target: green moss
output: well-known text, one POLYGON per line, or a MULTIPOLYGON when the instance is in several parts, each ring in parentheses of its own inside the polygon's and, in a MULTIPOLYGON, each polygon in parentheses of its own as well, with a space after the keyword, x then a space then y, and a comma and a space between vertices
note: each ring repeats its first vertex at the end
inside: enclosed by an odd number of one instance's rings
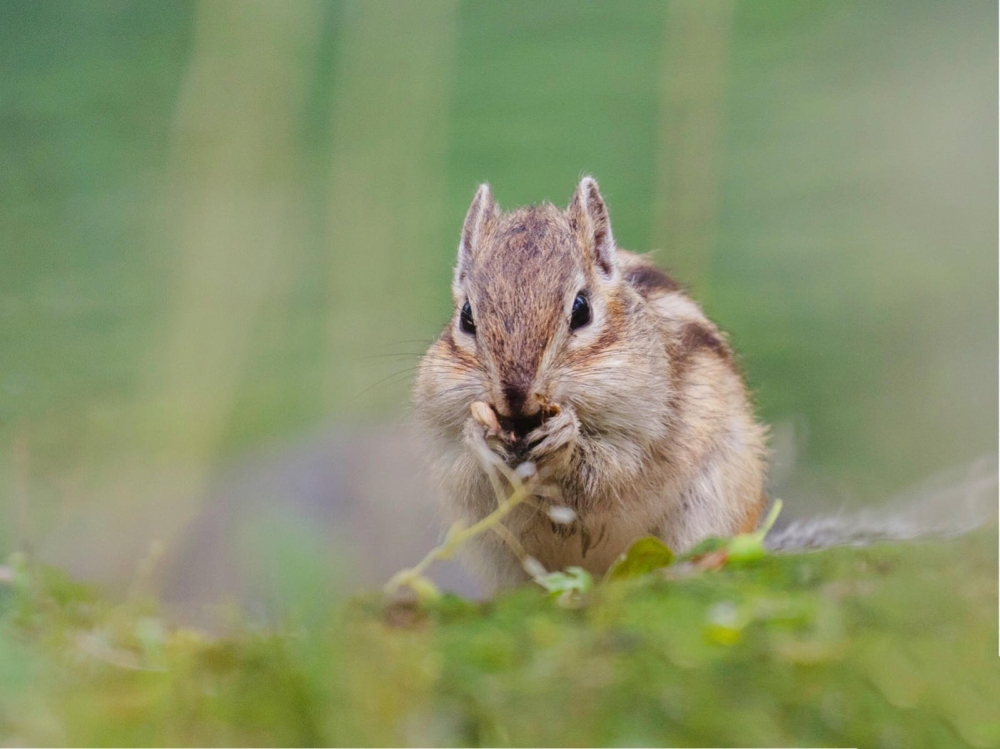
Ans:
POLYGON ((256 629, 248 625, 219 637, 166 626, 145 603, 111 604, 49 570, 24 566, 0 595, 0 737, 16 743, 114 744, 599 745, 643 744, 724 745, 995 746, 1000 740, 996 565, 996 536, 991 530, 958 540, 772 557, 712 572, 672 567, 634 580, 597 585, 575 608, 565 608, 539 588, 528 587, 479 604, 447 595, 432 603, 386 605, 374 594, 338 606, 312 630, 256 629))

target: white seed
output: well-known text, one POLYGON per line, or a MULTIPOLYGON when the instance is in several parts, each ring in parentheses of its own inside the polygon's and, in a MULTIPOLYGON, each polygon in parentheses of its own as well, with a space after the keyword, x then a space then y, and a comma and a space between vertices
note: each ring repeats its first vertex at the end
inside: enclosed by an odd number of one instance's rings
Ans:
POLYGON ((530 461, 526 461, 517 466, 515 473, 521 480, 525 480, 536 474, 536 464, 530 461))
POLYGON ((470 408, 473 418, 479 423, 494 431, 499 431, 499 423, 493 409, 486 403, 482 401, 476 401, 471 404, 470 408))
POLYGON ((550 519, 555 523, 567 525, 572 523, 576 520, 577 516, 575 512, 572 508, 565 506, 561 506, 555 505, 548 508, 547 513, 550 519))

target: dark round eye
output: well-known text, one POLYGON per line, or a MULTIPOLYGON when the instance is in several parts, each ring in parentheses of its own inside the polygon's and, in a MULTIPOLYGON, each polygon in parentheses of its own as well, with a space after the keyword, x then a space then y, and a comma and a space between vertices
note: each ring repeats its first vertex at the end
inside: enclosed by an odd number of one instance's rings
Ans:
POLYGON ((571 330, 575 330, 589 324, 592 318, 590 305, 585 294, 581 293, 576 296, 574 301, 571 315, 570 324, 571 330))
POLYGON ((460 327, 463 332, 474 336, 476 333, 476 327, 474 322, 470 303, 467 300, 461 310, 460 319, 460 327))

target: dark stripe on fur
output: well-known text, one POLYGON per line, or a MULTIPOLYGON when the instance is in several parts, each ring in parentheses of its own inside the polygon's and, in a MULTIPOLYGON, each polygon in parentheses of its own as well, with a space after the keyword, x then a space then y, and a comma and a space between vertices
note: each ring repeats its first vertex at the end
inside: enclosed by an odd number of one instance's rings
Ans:
POLYGON ((651 265, 641 265, 628 271, 626 281, 645 297, 658 290, 667 291, 675 291, 680 289, 680 285, 665 272, 651 265))
POLYGON ((728 346, 721 336, 704 323, 698 322, 686 323, 681 331, 681 348, 685 353, 689 354, 702 350, 707 350, 726 360, 731 359, 731 352, 728 346))

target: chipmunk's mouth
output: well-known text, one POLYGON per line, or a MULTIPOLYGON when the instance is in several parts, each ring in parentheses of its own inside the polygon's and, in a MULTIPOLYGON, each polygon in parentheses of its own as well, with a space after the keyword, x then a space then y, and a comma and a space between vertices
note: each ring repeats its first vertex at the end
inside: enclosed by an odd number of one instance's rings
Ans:
POLYGON ((548 416, 540 410, 532 415, 516 417, 510 417, 498 416, 498 420, 503 433, 511 438, 510 441, 520 443, 525 441, 528 434, 542 425, 548 416))
POLYGON ((535 413, 527 415, 507 416, 500 414, 495 407, 483 401, 477 401, 471 404, 470 409, 474 419, 507 444, 512 464, 519 462, 539 440, 529 443, 528 436, 544 424, 547 420, 560 412, 558 405, 542 400, 541 406, 535 413))

